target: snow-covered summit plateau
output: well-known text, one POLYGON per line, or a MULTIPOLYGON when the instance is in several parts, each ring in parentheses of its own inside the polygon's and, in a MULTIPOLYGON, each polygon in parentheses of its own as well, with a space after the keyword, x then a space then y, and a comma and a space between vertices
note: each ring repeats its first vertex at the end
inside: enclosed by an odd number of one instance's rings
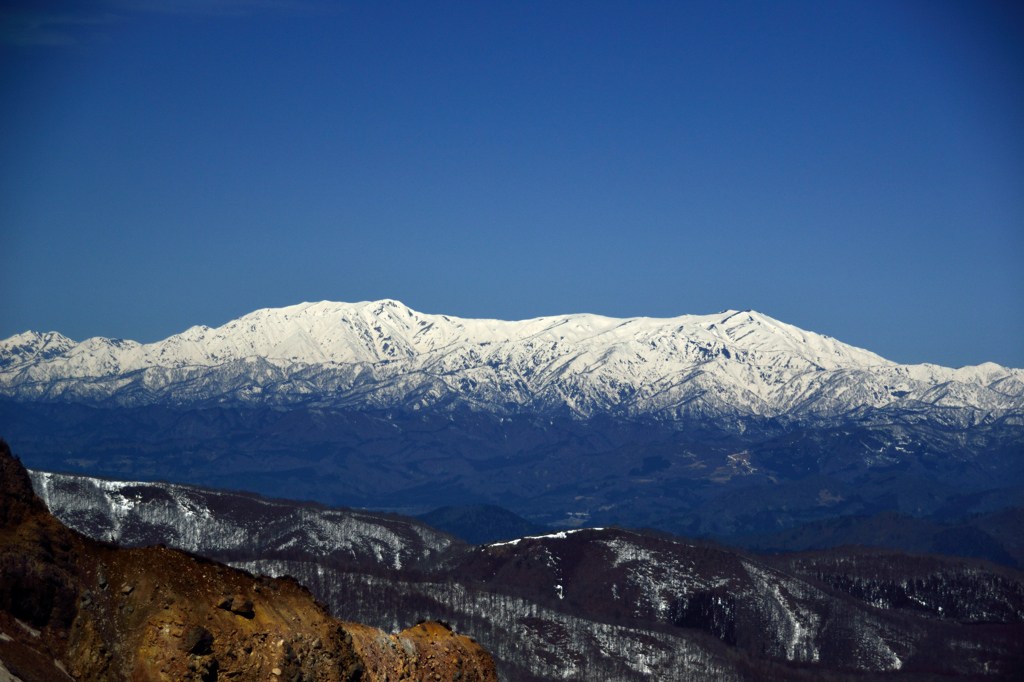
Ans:
POLYGON ((154 344, 97 337, 76 343, 57 333, 27 332, 0 342, 0 396, 22 401, 71 402, 128 406, 151 404, 192 405, 214 404, 333 407, 363 409, 474 409, 501 415, 561 413, 583 418, 604 414, 630 418, 678 419, 775 418, 804 422, 907 412, 961 424, 1007 419, 1019 423, 1024 412, 1024 371, 989 363, 955 370, 933 365, 898 365, 872 353, 750 311, 676 317, 620 319, 584 314, 511 321, 467 319, 416 312, 395 300, 354 303, 321 302, 258 310, 216 329, 198 326, 154 344))

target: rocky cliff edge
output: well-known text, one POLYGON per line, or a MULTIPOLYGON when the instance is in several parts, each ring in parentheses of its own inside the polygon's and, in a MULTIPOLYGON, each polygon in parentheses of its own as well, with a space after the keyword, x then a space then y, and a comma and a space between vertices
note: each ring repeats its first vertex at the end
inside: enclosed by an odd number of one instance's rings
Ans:
POLYGON ((498 680, 491 656, 472 640, 436 623, 423 623, 394 635, 358 624, 339 622, 299 584, 290 578, 272 579, 243 572, 197 556, 159 546, 127 550, 86 538, 60 524, 34 493, 26 470, 0 439, 0 680, 28 682, 67 680, 154 682, 164 681, 377 682, 397 680, 457 680, 461 682, 489 682, 498 680))

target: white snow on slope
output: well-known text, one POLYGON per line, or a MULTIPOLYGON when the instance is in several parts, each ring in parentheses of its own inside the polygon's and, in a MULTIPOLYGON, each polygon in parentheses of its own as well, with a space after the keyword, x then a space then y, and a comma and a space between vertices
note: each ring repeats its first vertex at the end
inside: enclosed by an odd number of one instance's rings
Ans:
POLYGON ((69 527, 101 540, 129 545, 147 544, 156 528, 169 546, 200 554, 229 551, 256 546, 278 551, 295 548, 326 558, 360 560, 373 556, 376 563, 396 568, 440 553, 451 545, 451 538, 426 526, 406 523, 359 510, 319 507, 173 483, 122 481, 31 470, 29 474, 34 489, 53 514, 69 527))
POLYGON ((394 300, 356 303, 319 302, 256 311, 218 328, 196 327, 157 343, 147 344, 96 337, 77 344, 59 335, 29 332, 0 342, 0 395, 22 400, 112 401, 119 404, 227 402, 419 409, 457 405, 500 413, 563 410, 581 418, 604 412, 620 416, 652 416, 668 419, 733 415, 834 417, 861 408, 883 408, 894 404, 978 410, 971 420, 991 418, 1024 411, 1024 371, 991 364, 953 369, 930 365, 898 365, 868 351, 781 322, 753 311, 675 317, 619 319, 587 314, 556 316, 521 321, 477 320, 419 313, 394 300))

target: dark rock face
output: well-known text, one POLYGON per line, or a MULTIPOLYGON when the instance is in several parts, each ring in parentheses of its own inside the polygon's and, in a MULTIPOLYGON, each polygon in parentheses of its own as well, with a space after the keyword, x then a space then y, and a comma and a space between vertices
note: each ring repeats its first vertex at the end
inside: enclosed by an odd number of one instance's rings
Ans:
POLYGON ((73 569, 78 557, 76 536, 49 516, 45 506, 34 493, 30 478, 18 459, 12 457, 6 442, 0 441, 0 526, 5 530, 3 551, 0 555, 0 609, 37 628, 53 625, 59 628, 68 628, 75 616, 80 592, 84 602, 91 600, 91 593, 83 590, 79 573, 73 569))
POLYGON ((192 626, 183 639, 183 650, 191 654, 200 655, 205 655, 210 653, 214 640, 214 635, 205 628, 201 626, 192 626))
MULTIPOLYGON (((4 442, 0 441, 0 600, 0 659, 8 671, 22 680, 134 680, 313 680, 321 682, 359 679, 351 671, 362 669, 364 680, 385 680, 389 671, 405 666, 407 679, 428 680, 425 670, 407 662, 421 654, 415 643, 402 649, 389 647, 390 657, 380 659, 384 667, 367 667, 348 630, 293 579, 269 579, 161 546, 127 549, 85 538, 62 525, 33 493, 30 478, 4 442), (218 608, 225 594, 231 595, 228 609, 218 608)), ((447 640, 459 649, 466 680, 497 680, 491 659, 480 647, 447 630, 447 640)))
POLYGON ((17 457, 12 456, 8 445, 4 442, 0 447, 0 523, 7 525, 16 525, 28 519, 32 516, 45 513, 46 509, 34 492, 28 472, 17 457))

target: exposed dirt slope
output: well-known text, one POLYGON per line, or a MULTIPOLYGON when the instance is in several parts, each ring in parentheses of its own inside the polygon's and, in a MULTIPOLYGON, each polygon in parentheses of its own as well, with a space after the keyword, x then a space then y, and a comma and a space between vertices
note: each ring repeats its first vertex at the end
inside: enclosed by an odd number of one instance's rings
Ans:
POLYGON ((386 635, 379 629, 357 624, 346 624, 345 629, 351 635, 352 643, 359 657, 363 660, 372 680, 481 680, 494 679, 492 665, 489 659, 479 656, 480 647, 471 639, 454 633, 442 624, 434 622, 425 622, 394 635, 386 635))
POLYGON ((27 682, 80 679, 101 681, 256 680, 276 682, 423 680, 496 681, 492 658, 477 643, 430 622, 392 636, 372 628, 337 621, 295 580, 258 577, 163 546, 125 549, 87 539, 61 525, 34 494, 25 469, 0 440, 0 680, 17 679, 27 682))

